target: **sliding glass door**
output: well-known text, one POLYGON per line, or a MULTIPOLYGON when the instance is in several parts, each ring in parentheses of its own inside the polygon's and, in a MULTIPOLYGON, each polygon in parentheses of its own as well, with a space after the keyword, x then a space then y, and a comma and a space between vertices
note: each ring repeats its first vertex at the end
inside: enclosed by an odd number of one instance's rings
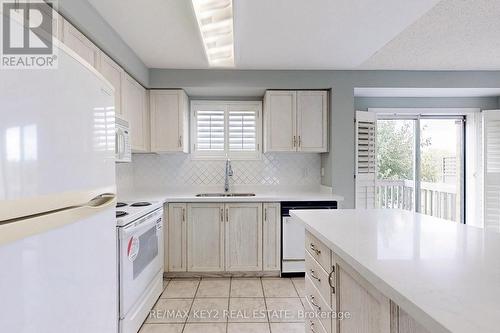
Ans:
POLYGON ((463 119, 449 118, 421 118, 420 123, 420 156, 417 169, 420 173, 420 180, 418 188, 420 201, 419 205, 421 213, 459 222, 462 221, 463 164, 463 119))
POLYGON ((415 120, 409 119, 379 119, 377 122, 376 148, 377 156, 377 206, 381 208, 400 208, 410 210, 414 210, 415 204, 415 126, 415 120))
POLYGON ((377 122, 377 205, 381 208, 400 208, 418 212, 458 222, 464 222, 464 145, 464 118, 460 116, 453 116, 420 115, 416 116, 402 116, 380 117, 377 122))

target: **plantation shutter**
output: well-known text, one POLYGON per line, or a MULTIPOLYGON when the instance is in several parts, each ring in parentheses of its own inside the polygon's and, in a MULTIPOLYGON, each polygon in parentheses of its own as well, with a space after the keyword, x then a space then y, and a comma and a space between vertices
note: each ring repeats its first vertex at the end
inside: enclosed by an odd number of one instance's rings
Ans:
POLYGON ((483 205, 484 227, 491 230, 500 231, 500 110, 489 110, 482 112, 483 116, 483 205))
POLYGON ((355 204, 356 208, 375 208, 376 178, 376 114, 371 112, 356 111, 356 119, 355 126, 356 134, 355 143, 356 147, 355 152, 356 156, 355 171, 355 204))
POLYGON ((195 115, 196 119, 196 149, 200 151, 223 151, 225 148, 225 114, 224 110, 197 110, 195 115))
POLYGON ((229 110, 229 117, 228 134, 229 138, 229 151, 255 151, 258 149, 257 144, 257 122, 258 112, 255 110, 229 110))

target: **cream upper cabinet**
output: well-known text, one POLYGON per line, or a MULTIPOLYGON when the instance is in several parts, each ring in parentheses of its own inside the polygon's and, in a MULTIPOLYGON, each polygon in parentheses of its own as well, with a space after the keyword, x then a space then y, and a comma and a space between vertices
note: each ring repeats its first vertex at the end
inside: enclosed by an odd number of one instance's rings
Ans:
POLYGON ((121 103, 122 87, 123 69, 115 62, 112 59, 102 52, 99 52, 98 70, 111 84, 115 90, 115 113, 120 115, 122 114, 121 103))
POLYGON ((189 144, 188 140, 189 134, 189 125, 188 121, 189 117, 189 103, 188 98, 183 90, 150 90, 150 97, 151 133, 151 152, 189 152, 189 144))
POLYGON ((133 152, 148 152, 150 147, 149 118, 149 100, 147 90, 128 74, 116 63, 101 51, 77 29, 72 24, 65 20, 58 18, 62 23, 61 35, 63 43, 94 67, 112 84, 115 89, 115 112, 129 121, 131 134, 131 147, 133 152))
POLYGON ((297 151, 310 152, 325 152, 328 150, 327 133, 328 125, 327 116, 328 105, 327 102, 327 91, 297 91, 297 151))
POLYGON ((197 272, 224 271, 224 205, 216 203, 190 203, 188 206, 188 225, 187 229, 188 235, 188 246, 187 250, 188 258, 188 271, 197 272))
POLYGON ((145 152, 149 150, 149 121, 147 103, 147 91, 140 84, 127 74, 123 72, 122 81, 123 88, 122 93, 121 105, 122 115, 130 122, 131 140, 131 147, 134 152, 145 152))
MULTIPOLYGON (((63 19, 54 8, 48 5, 50 4, 44 3, 42 2, 41 10, 47 13, 47 14, 52 13, 52 36, 60 40, 61 40, 63 24, 63 19)), ((49 31, 45 30, 43 26, 42 25, 41 29, 47 32, 49 31)))
POLYGON ((265 144, 265 151, 283 152, 295 151, 297 139, 296 134, 296 91, 267 91, 264 100, 264 116, 265 122, 264 126, 265 144))
POLYGON ((264 216, 263 221, 263 271, 279 271, 281 263, 281 220, 280 203, 263 203, 264 216))
POLYGON ((99 50, 94 44, 69 22, 65 20, 62 20, 63 24, 62 31, 62 42, 66 45, 82 58, 90 64, 91 66, 96 67, 99 50))
POLYGON ((278 152, 282 151, 289 152, 328 152, 328 93, 324 91, 266 91, 264 105, 264 116, 265 150, 269 152, 278 152))
POLYGON ((232 203, 225 205, 226 213, 226 231, 225 235, 226 251, 226 271, 258 271, 262 270, 262 203, 232 203))
POLYGON ((187 254, 186 250, 187 240, 187 205, 184 203, 172 203, 168 205, 168 213, 166 233, 166 237, 167 243, 165 247, 165 268, 172 272, 185 272, 187 269, 187 254))

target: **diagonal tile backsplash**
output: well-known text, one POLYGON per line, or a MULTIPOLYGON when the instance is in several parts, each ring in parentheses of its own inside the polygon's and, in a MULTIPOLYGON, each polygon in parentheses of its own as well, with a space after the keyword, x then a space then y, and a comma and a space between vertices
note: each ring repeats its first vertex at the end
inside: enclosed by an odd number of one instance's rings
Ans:
MULTIPOLYGON (((139 189, 156 189, 177 187, 179 188, 191 186, 222 185, 224 181, 224 174, 225 160, 196 160, 185 154, 167 154, 163 155, 149 154, 133 154, 133 163, 117 164, 117 181, 118 191, 134 188, 139 189)), ((266 153, 258 160, 238 160, 232 161, 234 173, 231 183, 238 185, 293 186, 320 186, 320 154, 294 153, 266 153)))

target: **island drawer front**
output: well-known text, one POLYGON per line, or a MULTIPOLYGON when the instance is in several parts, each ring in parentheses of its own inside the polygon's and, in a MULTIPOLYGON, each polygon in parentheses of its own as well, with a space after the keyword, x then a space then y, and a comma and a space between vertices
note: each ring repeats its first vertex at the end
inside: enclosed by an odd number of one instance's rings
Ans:
POLYGON ((334 289, 329 285, 335 286, 335 274, 332 274, 332 279, 329 283, 329 272, 326 272, 314 258, 306 251, 305 266, 306 274, 310 279, 310 280, 320 293, 326 302, 331 308, 335 307, 335 299, 334 289))
POLYGON ((331 316, 332 310, 330 306, 326 302, 320 294, 320 293, 313 284, 309 277, 305 277, 305 293, 306 299, 309 304, 314 312, 319 311, 323 316, 318 317, 322 325, 328 333, 332 332, 332 320, 331 316))
POLYGON ((326 330, 320 322, 318 317, 311 314, 316 313, 316 312, 317 311, 313 310, 311 305, 310 305, 308 300, 307 299, 304 303, 304 309, 306 314, 305 321, 305 332, 308 333, 333 333, 335 332, 330 332, 326 331, 326 330))
POLYGON ((325 271, 330 271, 332 262, 331 256, 331 252, 329 248, 309 232, 306 229, 305 240, 305 246, 307 250, 316 261, 322 266, 325 271))

